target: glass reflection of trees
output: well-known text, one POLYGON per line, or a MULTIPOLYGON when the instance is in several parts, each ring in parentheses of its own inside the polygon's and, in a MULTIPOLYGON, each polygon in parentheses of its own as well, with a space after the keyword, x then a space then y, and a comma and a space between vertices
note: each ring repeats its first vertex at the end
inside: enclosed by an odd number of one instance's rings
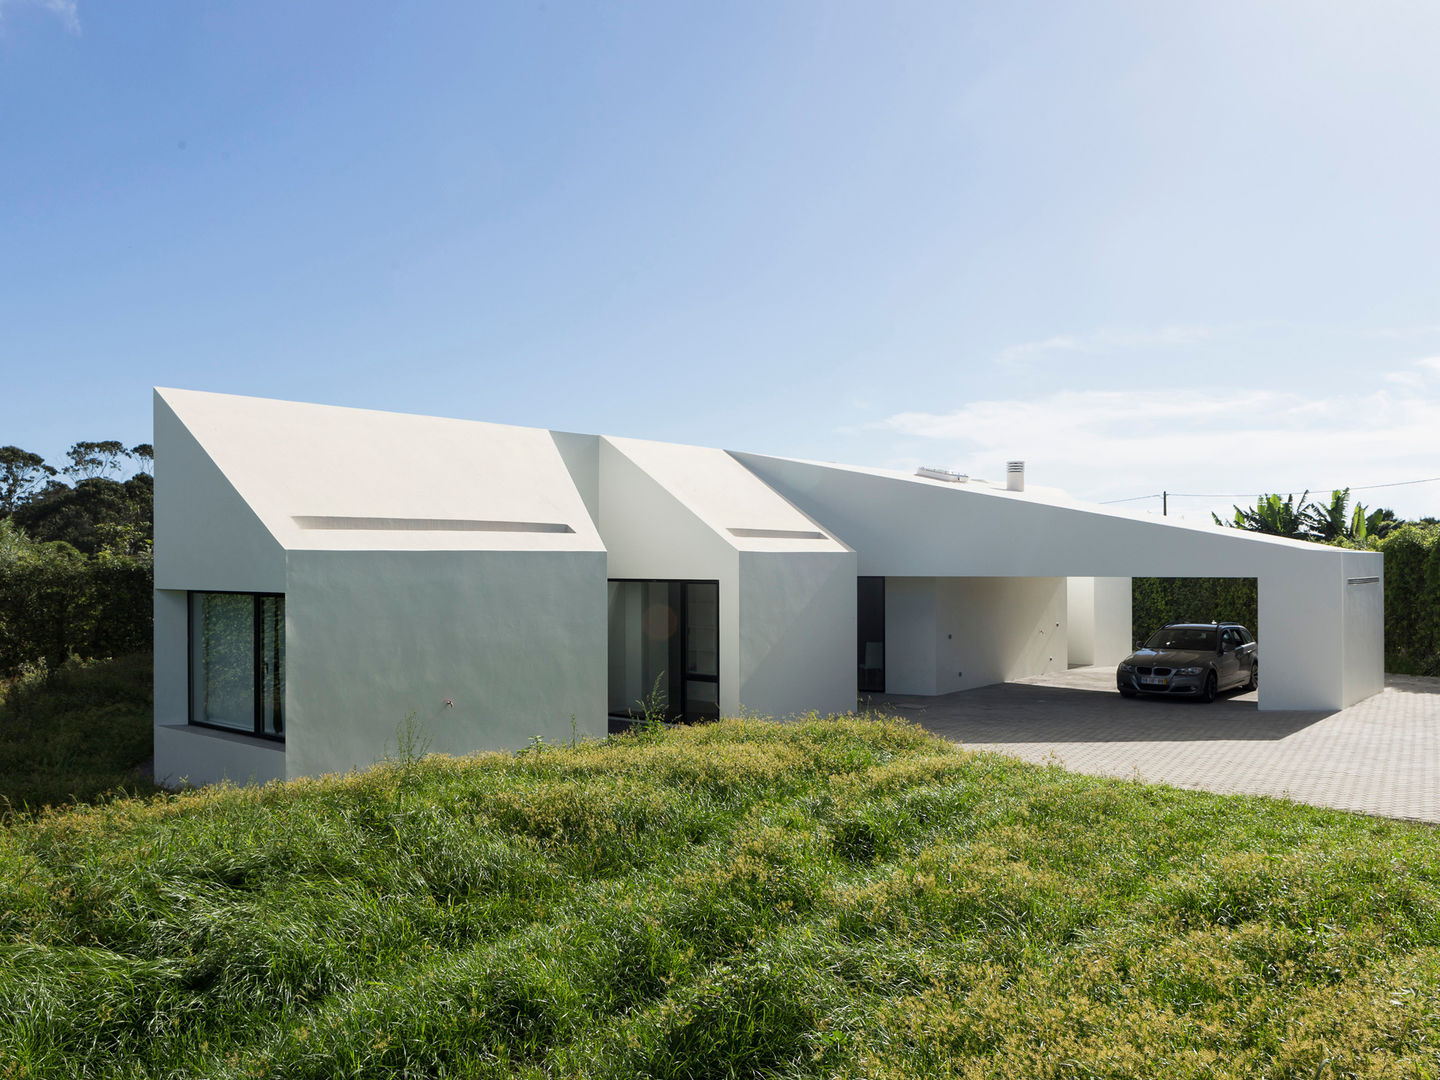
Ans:
POLYGON ((231 593, 191 593, 190 602, 192 685, 191 722, 274 736, 283 735, 284 667, 284 597, 231 593))

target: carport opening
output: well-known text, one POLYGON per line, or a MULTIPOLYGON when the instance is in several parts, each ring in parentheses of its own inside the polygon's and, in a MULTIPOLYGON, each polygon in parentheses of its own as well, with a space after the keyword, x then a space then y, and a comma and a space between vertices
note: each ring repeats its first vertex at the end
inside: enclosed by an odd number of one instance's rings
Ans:
POLYGON ((1237 622, 1249 628, 1259 640, 1262 630, 1258 624, 1258 579, 1250 577, 1199 578, 1201 577, 1134 578, 1132 580, 1132 642, 1140 643, 1156 630, 1168 623, 1185 622, 1237 622))

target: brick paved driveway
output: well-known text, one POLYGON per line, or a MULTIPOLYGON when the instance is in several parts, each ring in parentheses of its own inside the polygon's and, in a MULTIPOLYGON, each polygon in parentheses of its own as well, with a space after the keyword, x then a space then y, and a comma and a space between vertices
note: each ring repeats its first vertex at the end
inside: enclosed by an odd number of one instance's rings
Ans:
POLYGON ((876 701, 969 748, 993 750, 1037 762, 1056 761, 1077 772, 1140 779, 1224 793, 1262 794, 1377 815, 1440 822, 1440 679, 1387 676, 1384 692, 1340 712, 1259 712, 1255 694, 1227 694, 1208 706, 1196 702, 1121 698, 1114 689, 1113 667, 1086 667, 1061 674, 935 697, 883 696, 876 701))

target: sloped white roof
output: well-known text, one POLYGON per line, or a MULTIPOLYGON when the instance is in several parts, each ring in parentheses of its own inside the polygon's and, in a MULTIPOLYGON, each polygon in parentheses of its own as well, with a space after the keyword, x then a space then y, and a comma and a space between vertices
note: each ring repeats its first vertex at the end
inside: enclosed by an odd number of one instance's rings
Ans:
MULTIPOLYGON (((604 551, 604 543, 550 431, 544 429, 173 389, 156 389, 157 398, 188 431, 278 543, 289 550, 509 550, 604 551)), ((1172 560, 1193 559, 1198 550, 1236 552, 1289 548, 1316 557, 1316 545, 1078 502, 1058 490, 1033 488, 1017 493, 981 482, 955 483, 880 468, 800 460, 629 438, 598 437, 647 475, 734 551, 893 551, 903 566, 954 565, 956 549, 965 549, 976 573, 1001 573, 1023 551, 1088 549, 1115 552, 1163 543, 1172 560), (915 559, 917 545, 947 552, 940 560, 915 559)))
POLYGON ((955 493, 962 498, 989 498, 1022 505, 1026 504, 1078 511, 1120 521, 1142 522, 1168 528, 1199 531, 1207 535, 1215 534, 1242 542, 1276 545, 1302 551, 1315 551, 1317 546, 1313 542, 1280 537, 1216 524, 1211 518, 1193 513, 1162 516, 1151 511, 1080 500, 1063 489, 1029 484, 1021 491, 1013 491, 1000 484, 973 479, 963 482, 946 481, 886 468, 765 455, 734 451, 734 455, 739 461, 757 464, 768 461, 845 474, 873 477, 929 489, 955 493))
POLYGON ((605 441, 636 464, 729 545, 741 551, 808 552, 847 550, 843 543, 767 485, 726 451, 703 447, 606 436, 605 441))
POLYGON ((1030 490, 1015 492, 984 484, 959 484, 889 470, 736 452, 735 457, 772 488, 829 529, 860 556, 861 574, 963 576, 1251 576, 1274 560, 1339 561, 1344 552, 1326 546, 1204 524, 1139 515, 1118 508, 1077 502, 1060 493, 1030 490))
POLYGON ((542 429, 183 390, 156 388, 157 397, 187 429, 279 543, 287 549, 358 550, 605 550, 552 438, 542 429))

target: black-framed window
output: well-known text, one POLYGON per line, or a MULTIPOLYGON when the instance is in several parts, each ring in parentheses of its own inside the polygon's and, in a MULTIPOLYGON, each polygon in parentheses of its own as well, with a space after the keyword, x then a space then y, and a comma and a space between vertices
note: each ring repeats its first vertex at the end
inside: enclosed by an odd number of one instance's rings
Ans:
POLYGON ((272 739, 284 739, 285 660, 285 618, 284 595, 224 592, 189 592, 189 723, 235 731, 272 739))
POLYGON ((718 581, 688 580, 611 579, 608 584, 609 657, 609 715, 628 721, 643 718, 647 702, 653 701, 667 721, 701 721, 719 718, 718 581))

